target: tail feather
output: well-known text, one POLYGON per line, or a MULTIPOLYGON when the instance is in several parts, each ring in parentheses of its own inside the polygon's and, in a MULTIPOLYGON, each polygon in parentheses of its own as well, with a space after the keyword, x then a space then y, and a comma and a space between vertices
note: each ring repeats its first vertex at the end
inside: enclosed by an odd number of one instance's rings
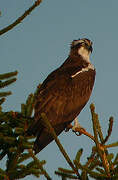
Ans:
MULTIPOLYGON (((35 151, 35 155, 36 154, 42 150, 44 148, 50 143, 54 140, 51 133, 47 130, 49 129, 47 128, 42 125, 40 120, 36 121, 32 124, 31 125, 28 129, 26 133, 28 134, 26 135, 32 135, 37 136, 36 141, 35 139, 33 150, 35 151)), ((55 131, 57 135, 58 136, 65 128, 67 124, 68 123, 62 123, 64 124, 59 124, 54 127, 55 131)))
POLYGON ((42 125, 40 121, 40 120, 36 122, 35 122, 32 124, 31 124, 26 133, 29 135, 34 135, 35 136, 40 135, 44 127, 42 125))
MULTIPOLYGON (((39 134, 38 135, 34 144, 33 150, 35 151, 35 155, 36 154, 46 147, 46 146, 54 140, 51 133, 45 128, 43 128, 41 133, 39 134)), ((57 135, 57 136, 65 129, 66 125, 67 124, 59 124, 58 126, 54 127, 55 131, 57 135)))
POLYGON ((52 141, 53 141, 53 137, 52 136, 50 132, 50 134, 44 130, 43 131, 40 135, 40 136, 37 137, 35 142, 34 145, 33 150, 35 151, 35 155, 36 154, 42 150, 44 148, 52 141))

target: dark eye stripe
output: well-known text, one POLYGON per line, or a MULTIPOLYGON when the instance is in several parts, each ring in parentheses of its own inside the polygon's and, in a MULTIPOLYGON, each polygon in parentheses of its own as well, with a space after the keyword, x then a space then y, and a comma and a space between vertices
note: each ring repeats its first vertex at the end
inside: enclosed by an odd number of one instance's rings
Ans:
POLYGON ((92 46, 92 42, 90 40, 86 39, 77 39, 79 40, 74 40, 71 45, 71 48, 74 48, 79 46, 84 45, 87 47, 92 46))

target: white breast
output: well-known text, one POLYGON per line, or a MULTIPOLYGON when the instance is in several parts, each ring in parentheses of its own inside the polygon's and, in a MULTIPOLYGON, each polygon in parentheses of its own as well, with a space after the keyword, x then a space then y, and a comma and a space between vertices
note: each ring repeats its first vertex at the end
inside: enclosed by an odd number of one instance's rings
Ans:
POLYGON ((78 54, 81 55, 86 62, 90 62, 90 54, 91 54, 87 49, 82 46, 82 48, 81 46, 78 50, 78 54))
POLYGON ((94 66, 91 64, 90 59, 90 54, 91 54, 87 49, 82 46, 82 48, 81 46, 78 50, 78 54, 81 55, 85 62, 86 61, 88 64, 88 66, 84 68, 80 69, 82 70, 77 72, 71 76, 73 78, 79 74, 85 72, 85 71, 89 71, 91 68, 91 70, 95 70, 94 66))

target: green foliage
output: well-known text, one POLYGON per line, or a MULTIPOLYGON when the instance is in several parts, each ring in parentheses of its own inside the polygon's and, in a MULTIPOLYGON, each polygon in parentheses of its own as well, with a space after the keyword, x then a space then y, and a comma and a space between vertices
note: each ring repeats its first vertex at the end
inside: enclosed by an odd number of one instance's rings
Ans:
MULTIPOLYGON (((5 157, 5 160, 7 156, 6 164, 6 168, 5 170, 0 168, 0 179, 3 180, 7 179, 10 180, 20 179, 28 175, 33 175, 37 177, 40 177, 40 175, 44 175, 47 179, 51 179, 47 173, 44 169, 43 166, 46 162, 45 161, 41 161, 35 157, 35 156, 32 150, 33 145, 35 138, 36 137, 31 136, 27 136, 26 131, 28 127, 28 126, 33 120, 32 115, 34 104, 34 99, 35 99, 33 94, 30 94, 26 101, 26 103, 21 105, 21 112, 16 112, 12 111, 8 112, 4 112, 2 111, 2 107, 0 105, 0 154, 0 158, 1 162, 5 157)), ((8 73, 0 75, 0 80, 2 80, 0 83, 0 88, 3 88, 7 86, 16 81, 16 78, 12 78, 17 75, 17 71, 14 72, 8 73)), ((3 97, 11 94, 11 92, 0 92, 0 98, 1 96, 0 104, 1 104, 6 100, 3 97)))

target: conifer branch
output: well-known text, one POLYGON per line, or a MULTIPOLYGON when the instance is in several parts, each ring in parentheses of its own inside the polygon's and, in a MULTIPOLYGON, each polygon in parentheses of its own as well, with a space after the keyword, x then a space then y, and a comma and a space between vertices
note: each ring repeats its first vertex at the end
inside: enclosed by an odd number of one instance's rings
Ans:
POLYGON ((96 120, 97 130, 101 143, 103 143, 104 139, 103 134, 101 128, 100 121, 99 123, 98 115, 95 116, 97 116, 96 120))
POLYGON ((6 81, 2 82, 0 82, 0 88, 3 88, 13 83, 18 79, 15 78, 13 78, 6 81))
POLYGON ((5 98, 1 98, 0 101, 0 105, 5 102, 6 99, 5 98))
POLYGON ((69 174, 63 172, 55 171, 55 174, 62 177, 63 178, 67 179, 67 178, 75 180, 76 179, 78 179, 78 177, 73 175, 69 174))
POLYGON ((82 170, 84 170, 90 175, 95 178, 102 177, 107 178, 108 176, 107 175, 98 173, 94 171, 92 171, 88 168, 84 166, 79 163, 77 163, 78 168, 82 170))
MULTIPOLYGON (((0 89, 5 87, 13 83, 18 79, 14 78, 11 78, 17 75, 19 73, 16 71, 12 72, 3 74, 0 74, 0 89), (2 80, 6 80, 4 79, 9 79, 7 80, 2 82, 2 80)), ((12 92, 10 91, 6 91, 8 92, 0 92, 0 98, 1 96, 0 103, 0 112, 2 109, 1 104, 5 102, 6 98, 5 100, 5 97, 12 94, 12 92)))
POLYGON ((48 179, 46 180, 51 180, 51 178, 44 168, 43 169, 42 163, 38 160, 40 159, 37 159, 35 155, 34 155, 32 150, 31 149, 27 150, 29 151, 29 153, 34 160, 36 162, 37 162, 38 165, 40 170, 41 170, 42 174, 48 179))
POLYGON ((69 170, 64 168, 59 168, 57 169, 61 172, 72 174, 74 174, 74 171, 73 170, 69 170))
POLYGON ((17 75, 19 73, 16 71, 12 72, 3 74, 0 74, 0 80, 2 80, 10 78, 17 75))
POLYGON ((52 127, 45 114, 46 113, 41 113, 41 115, 44 121, 46 126, 49 130, 49 131, 52 135, 55 140, 56 143, 64 157, 70 166, 74 171, 75 173, 78 177, 79 179, 80 177, 79 172, 78 171, 74 165, 73 164, 65 150, 59 140, 55 132, 53 127, 52 127))
POLYGON ((1 35, 9 31, 15 27, 17 25, 23 21, 37 6, 39 6, 42 1, 43 0, 39 0, 35 1, 35 2, 29 9, 24 12, 26 13, 24 13, 16 20, 11 24, 4 28, 0 30, 0 35, 1 35))
POLYGON ((116 164, 118 164, 118 153, 117 153, 115 158, 113 162, 114 166, 116 164))
POLYGON ((108 134, 107 135, 103 142, 104 145, 108 140, 112 132, 113 124, 113 117, 110 117, 109 122, 108 134))
POLYGON ((103 146, 106 148, 117 147, 118 146, 118 142, 116 142, 111 144, 105 145, 103 146))
MULTIPOLYGON (((96 150, 95 152, 93 148, 92 150, 92 152, 90 156, 91 157, 86 158, 88 159, 86 163, 85 162, 85 167, 89 168, 88 167, 90 168, 88 169, 92 169, 91 170, 96 166, 96 162, 94 161, 95 159, 96 150)), ((97 162, 97 159, 96 160, 97 162)))
POLYGON ((6 156, 7 156, 6 167, 7 167, 5 171, 0 170, 0 179, 6 179, 10 180, 19 179, 27 176, 32 174, 37 177, 38 177, 43 174, 48 180, 52 180, 44 169, 43 166, 45 162, 43 161, 36 161, 36 158, 33 154, 33 161, 23 164, 25 160, 29 159, 30 158, 31 160, 31 153, 25 153, 24 151, 32 148, 33 146, 34 141, 34 137, 30 136, 27 136, 25 132, 27 129, 26 124, 28 124, 30 118, 31 121, 32 111, 33 111, 34 95, 30 94, 26 102, 26 104, 24 104, 25 110, 24 116, 22 113, 16 112, 10 111, 12 112, 2 112, 1 110, 0 117, 0 160, 1 160, 6 156), (27 118, 26 114, 27 115, 29 116, 27 118))
POLYGON ((108 176, 109 177, 110 177, 110 173, 109 164, 106 156, 104 147, 99 143, 98 136, 98 130, 97 132, 98 128, 97 130, 98 124, 97 125, 98 121, 98 116, 95 112, 95 108, 94 104, 90 104, 92 105, 90 106, 92 118, 93 126, 94 135, 96 147, 99 155, 103 164, 104 170, 105 168, 106 173, 108 176))
POLYGON ((73 131, 73 127, 74 127, 72 124, 69 124, 66 129, 65 132, 68 132, 71 128, 72 130, 72 131, 78 136, 82 135, 82 134, 88 137, 94 141, 95 141, 94 137, 88 132, 83 128, 75 127, 74 130, 75 131, 73 131))
POLYGON ((5 97, 12 94, 12 92, 10 91, 6 91, 8 92, 0 92, 0 97, 5 97))

